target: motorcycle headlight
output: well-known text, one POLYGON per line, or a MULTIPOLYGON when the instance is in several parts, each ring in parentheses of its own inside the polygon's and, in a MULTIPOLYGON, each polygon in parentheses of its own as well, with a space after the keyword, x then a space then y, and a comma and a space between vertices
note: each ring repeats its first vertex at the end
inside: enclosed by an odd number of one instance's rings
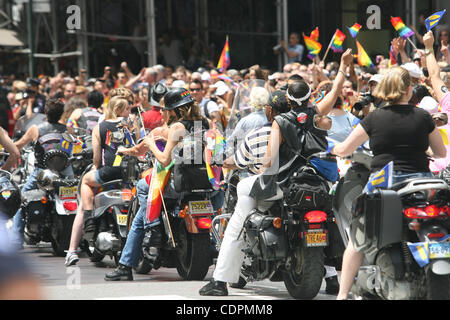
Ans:
POLYGON ((37 184, 39 188, 44 190, 49 191, 54 189, 53 182, 59 178, 57 174, 52 171, 48 169, 41 171, 38 175, 37 180, 37 184))

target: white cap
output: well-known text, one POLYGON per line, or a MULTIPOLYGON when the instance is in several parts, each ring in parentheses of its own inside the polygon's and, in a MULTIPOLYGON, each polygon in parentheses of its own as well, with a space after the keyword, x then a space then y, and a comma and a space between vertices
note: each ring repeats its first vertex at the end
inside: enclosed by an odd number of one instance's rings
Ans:
POLYGON ((419 107, 429 112, 430 114, 438 112, 438 103, 436 100, 429 96, 425 96, 421 101, 418 106, 419 107))
POLYGON ((369 82, 374 81, 378 83, 380 83, 383 77, 383 75, 381 74, 374 74, 376 75, 372 75, 369 81, 369 82))
POLYGON ((205 71, 205 73, 204 71, 201 75, 201 80, 204 81, 210 81, 211 79, 210 75, 209 73, 205 71))
POLYGON ((186 83, 182 80, 175 80, 174 82, 173 80, 172 87, 173 88, 181 88, 185 87, 186 83))
POLYGON ((421 74, 422 76, 422 71, 418 65, 416 63, 412 62, 409 62, 402 65, 400 66, 406 69, 409 73, 411 77, 416 78, 420 78, 421 74))
POLYGON ((216 83, 210 86, 210 87, 217 88, 221 86, 226 86, 225 82, 221 81, 217 81, 216 83))
POLYGON ((217 87, 216 92, 215 90, 215 94, 218 96, 221 96, 225 94, 225 93, 229 91, 229 90, 228 86, 224 85, 217 87))

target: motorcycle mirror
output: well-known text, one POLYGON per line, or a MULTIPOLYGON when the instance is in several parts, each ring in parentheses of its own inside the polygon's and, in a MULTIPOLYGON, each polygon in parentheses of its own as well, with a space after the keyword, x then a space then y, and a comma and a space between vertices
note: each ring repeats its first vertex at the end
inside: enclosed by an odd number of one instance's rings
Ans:
POLYGON ((66 132, 62 133, 62 136, 64 140, 70 142, 70 143, 74 143, 76 140, 70 133, 66 132))
POLYGON ((323 130, 330 130, 332 125, 332 120, 329 116, 325 115, 316 114, 315 116, 314 114, 313 124, 316 129, 323 130))

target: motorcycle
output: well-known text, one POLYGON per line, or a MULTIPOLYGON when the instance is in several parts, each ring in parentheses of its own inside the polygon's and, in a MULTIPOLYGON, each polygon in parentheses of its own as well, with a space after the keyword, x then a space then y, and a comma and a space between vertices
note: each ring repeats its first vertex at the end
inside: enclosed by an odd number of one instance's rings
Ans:
POLYGON ((341 236, 346 246, 350 238, 356 250, 364 253, 364 259, 352 289, 353 294, 364 299, 402 300, 407 299, 450 299, 450 243, 448 234, 450 226, 449 211, 450 188, 443 180, 434 178, 414 178, 395 184, 389 189, 378 189, 372 194, 360 194, 368 181, 371 158, 372 156, 369 150, 362 148, 353 153, 350 157, 352 164, 345 176, 339 181, 334 198, 333 209, 341 236))
MULTIPOLYGON (((267 278, 272 281, 283 281, 290 295, 297 299, 313 299, 319 291, 322 283, 325 257, 324 251, 332 243, 329 232, 330 226, 334 224, 334 220, 331 209, 331 196, 329 192, 331 183, 321 176, 316 168, 310 161, 314 158, 335 161, 335 159, 321 153, 312 155, 306 159, 306 164, 293 175, 290 185, 285 194, 279 187, 275 196, 264 201, 258 201, 258 208, 252 211, 245 221, 243 230, 240 236, 244 237, 245 243, 244 251, 246 255, 241 271, 239 282, 230 286, 237 288, 241 288, 251 281, 259 281, 267 278)), ((214 217, 212 230, 219 247, 221 242, 221 235, 217 226, 224 219, 231 219, 230 213, 214 217)))
POLYGON ((62 171, 70 165, 70 159, 68 154, 60 150, 51 150, 44 156, 44 164, 45 168, 37 175, 37 183, 38 189, 22 192, 22 212, 25 222, 24 239, 27 244, 35 244, 41 241, 47 242, 51 242, 54 254, 57 256, 65 256, 65 251, 69 246, 72 228, 73 223, 77 208, 77 180, 68 178, 62 175, 62 171))
MULTIPOLYGON (((120 165, 124 179, 111 181, 103 184, 94 197, 94 203, 93 216, 95 223, 95 230, 92 242, 83 237, 80 246, 86 251, 92 262, 101 262, 107 254, 118 264, 122 250, 125 244, 128 231, 128 212, 135 192, 135 188, 139 175, 139 166, 136 158, 130 157, 124 157, 120 165)), ((85 173, 91 170, 92 164, 85 169, 85 173)), ((78 187, 81 187, 82 176, 78 187)))
POLYGON ((91 166, 93 159, 92 136, 87 135, 86 129, 80 128, 73 128, 73 135, 67 131, 63 134, 64 140, 73 145, 72 153, 72 157, 71 162, 75 177, 80 178, 90 164, 91 166))

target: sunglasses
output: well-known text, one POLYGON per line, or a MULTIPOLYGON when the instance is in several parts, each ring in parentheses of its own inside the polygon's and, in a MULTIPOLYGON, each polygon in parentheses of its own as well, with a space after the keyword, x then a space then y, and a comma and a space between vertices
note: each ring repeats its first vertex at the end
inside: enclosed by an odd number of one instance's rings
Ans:
POLYGON ((190 88, 189 90, 192 92, 197 92, 201 91, 201 88, 190 88))

